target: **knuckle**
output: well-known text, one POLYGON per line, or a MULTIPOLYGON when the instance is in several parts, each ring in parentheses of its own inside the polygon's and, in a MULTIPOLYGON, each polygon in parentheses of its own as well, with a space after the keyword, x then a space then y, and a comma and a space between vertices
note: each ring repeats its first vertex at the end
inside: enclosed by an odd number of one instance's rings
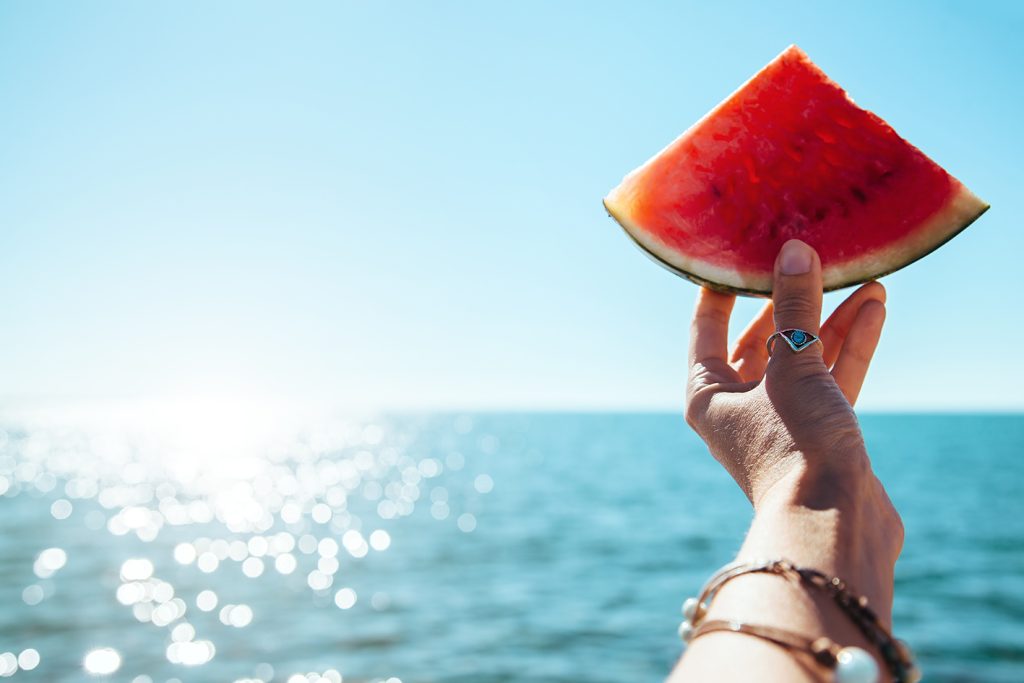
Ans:
POLYGON ((871 359, 873 354, 871 349, 859 344, 851 344, 842 350, 854 361, 859 364, 867 364, 871 359))
POLYGON ((814 309, 814 303, 812 297, 808 294, 800 291, 790 293, 774 303, 776 320, 789 320, 803 318, 807 317, 814 309))
POLYGON ((730 316, 726 311, 715 308, 696 311, 693 320, 694 325, 699 327, 705 324, 728 324, 730 316))
POLYGON ((699 428, 707 411, 712 395, 717 389, 714 385, 706 385, 691 384, 688 393, 684 413, 684 417, 688 425, 696 431, 700 432, 699 428))
MULTIPOLYGON (((836 453, 844 453, 855 452, 864 447, 864 441, 862 432, 854 419, 839 419, 849 417, 843 407, 839 406, 828 414, 833 420, 825 422, 829 427, 827 434, 832 451, 836 453)), ((855 459, 844 463, 848 466, 852 465, 858 468, 859 474, 863 476, 870 473, 870 463, 866 460, 855 459)))
POLYGON ((713 383, 713 374, 711 369, 707 365, 705 361, 698 360, 694 364, 691 370, 689 381, 689 385, 692 394, 693 393, 713 383))
POLYGON ((812 353, 810 349, 798 354, 791 353, 786 348, 783 355, 778 353, 771 355, 765 374, 780 381, 795 382, 801 384, 818 383, 828 375, 828 371, 820 352, 812 353))

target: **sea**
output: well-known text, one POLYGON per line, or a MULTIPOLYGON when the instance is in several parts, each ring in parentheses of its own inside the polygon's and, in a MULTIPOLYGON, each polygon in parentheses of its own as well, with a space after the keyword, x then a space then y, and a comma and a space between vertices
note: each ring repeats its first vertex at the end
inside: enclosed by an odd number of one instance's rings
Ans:
MULTIPOLYGON (((663 680, 683 650, 676 634, 681 604, 719 566, 733 558, 751 518, 750 504, 677 414, 503 414, 489 413, 331 417, 265 443, 239 445, 213 429, 171 448, 140 435, 7 418, 0 435, 0 674, 16 681, 375 683, 614 683, 663 680)), ((867 414, 861 418, 873 465, 906 523, 906 544, 897 567, 894 627, 918 655, 927 682, 1024 682, 1024 415, 867 414)))

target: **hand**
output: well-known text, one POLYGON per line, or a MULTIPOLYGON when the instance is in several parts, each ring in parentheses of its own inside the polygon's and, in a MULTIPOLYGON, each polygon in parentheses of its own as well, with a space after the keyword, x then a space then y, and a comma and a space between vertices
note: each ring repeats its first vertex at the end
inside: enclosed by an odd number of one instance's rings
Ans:
POLYGON ((727 355, 728 324, 735 297, 704 289, 699 294, 692 329, 686 420, 706 442, 715 458, 722 464, 756 505, 780 482, 813 506, 830 502, 814 500, 815 496, 860 495, 865 482, 877 488, 853 408, 881 333, 885 315, 885 290, 878 282, 867 283, 847 298, 819 330, 822 300, 821 266, 817 254, 805 243, 793 239, 784 245, 775 264, 773 297, 741 335, 727 355), (798 328, 820 336, 821 341, 795 354, 782 339, 777 341, 770 359, 764 343, 776 329, 798 328))
MULTIPOLYGON (((806 244, 793 239, 784 245, 775 264, 773 297, 738 338, 730 354, 727 350, 728 324, 735 297, 704 289, 699 294, 692 331, 686 417, 754 504, 756 514, 738 557, 744 560, 780 558, 842 578, 867 600, 884 624, 890 622, 894 565, 903 541, 903 527, 879 480, 874 476, 853 408, 881 334, 885 316, 885 290, 878 282, 868 283, 849 296, 819 329, 822 300, 821 266, 817 254, 806 244), (821 340, 796 354, 780 339, 770 358, 764 343, 776 329, 798 328, 819 336, 821 340)), ((827 595, 804 591, 772 576, 749 575, 728 582, 710 607, 709 617, 770 625, 875 651, 873 647, 827 595)), ((746 681, 756 670, 758 680, 812 681, 818 678, 778 647, 753 639, 715 633, 692 643, 670 681, 746 681)))

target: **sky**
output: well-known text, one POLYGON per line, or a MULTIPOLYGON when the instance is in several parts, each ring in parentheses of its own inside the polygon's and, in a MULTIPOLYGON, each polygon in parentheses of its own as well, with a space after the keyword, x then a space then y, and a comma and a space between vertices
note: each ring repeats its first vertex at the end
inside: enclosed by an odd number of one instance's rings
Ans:
MULTIPOLYGON (((1024 252, 1020 166, 1024 13, 1020 5, 978 2, 443 2, 64 2, 15 0, 0 3, 0 292, 4 313, 0 347, 0 394, 6 407, 39 401, 175 395, 305 397, 364 409, 682 409, 688 322, 697 288, 644 259, 600 206, 605 193, 788 45, 796 42, 861 104, 873 110, 993 206, 981 220, 934 255, 884 280, 889 292, 887 328, 859 405, 864 410, 1024 410, 1024 336, 1015 253, 1024 252)), ((760 302, 742 300, 733 325, 739 331, 760 302)))

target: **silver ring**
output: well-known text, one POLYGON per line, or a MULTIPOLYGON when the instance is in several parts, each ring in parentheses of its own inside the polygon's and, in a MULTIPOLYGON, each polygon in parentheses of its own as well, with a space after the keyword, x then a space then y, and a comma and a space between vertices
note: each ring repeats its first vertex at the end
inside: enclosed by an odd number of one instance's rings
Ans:
POLYGON ((766 341, 766 347, 770 357, 772 354, 775 340, 778 338, 784 339, 794 353, 798 353, 815 343, 821 341, 818 337, 804 330, 793 328, 789 328, 774 332, 766 341))

